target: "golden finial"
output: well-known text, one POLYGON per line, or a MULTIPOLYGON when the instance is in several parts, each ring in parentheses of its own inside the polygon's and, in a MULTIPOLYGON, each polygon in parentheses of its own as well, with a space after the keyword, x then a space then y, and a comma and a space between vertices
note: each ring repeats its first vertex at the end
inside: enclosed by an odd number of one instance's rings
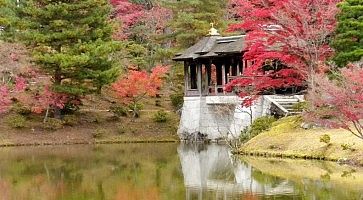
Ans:
POLYGON ((214 28, 214 23, 210 23, 211 27, 210 31, 209 29, 209 34, 207 35, 212 36, 220 36, 220 34, 219 34, 217 29, 214 28))

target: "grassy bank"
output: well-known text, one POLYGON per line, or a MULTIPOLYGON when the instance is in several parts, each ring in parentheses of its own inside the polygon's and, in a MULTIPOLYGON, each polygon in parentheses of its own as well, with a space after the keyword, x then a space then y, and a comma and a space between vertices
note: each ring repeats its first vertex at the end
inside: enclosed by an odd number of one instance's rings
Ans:
POLYGON ((330 129, 316 128, 307 130, 300 128, 301 120, 297 117, 288 117, 274 123, 271 129, 260 134, 241 146, 238 153, 242 154, 262 156, 281 157, 293 158, 316 159, 337 161, 359 165, 363 165, 363 140, 357 138, 345 130, 337 129, 330 129), (330 137, 330 142, 321 142, 321 137, 326 134, 330 137))
POLYGON ((0 117, 0 147, 11 146, 50 145, 87 144, 123 143, 160 142, 177 142, 179 139, 176 133, 179 122, 179 118, 178 114, 174 112, 167 95, 165 95, 161 98, 157 100, 161 101, 157 107, 155 104, 156 99, 146 99, 143 103, 145 108, 140 112, 140 117, 135 119, 130 116, 125 116, 117 117, 114 113, 107 111, 111 105, 98 99, 91 101, 85 101, 83 107, 73 115, 65 116, 63 120, 51 120, 44 124, 42 115, 38 115, 32 114, 23 116, 24 121, 19 121, 12 119, 9 124, 9 117, 15 113, 10 113, 0 117), (156 122, 154 118, 156 113, 163 109, 167 115, 167 120, 161 123, 156 122), (12 127, 14 124, 22 126, 17 128, 12 127))

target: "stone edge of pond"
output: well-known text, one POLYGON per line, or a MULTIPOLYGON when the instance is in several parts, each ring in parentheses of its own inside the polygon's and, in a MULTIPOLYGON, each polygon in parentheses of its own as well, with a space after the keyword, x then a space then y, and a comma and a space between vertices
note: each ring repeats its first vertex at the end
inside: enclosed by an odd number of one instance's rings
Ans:
POLYGON ((259 157, 272 158, 293 159, 317 160, 326 161, 336 162, 339 164, 346 164, 356 166, 363 167, 362 163, 355 162, 354 160, 350 159, 344 159, 330 158, 326 156, 313 155, 309 155, 303 154, 305 155, 297 154, 285 153, 279 152, 275 152, 255 151, 249 151, 239 150, 237 151, 233 151, 231 152, 235 155, 242 156, 252 156, 259 157))
POLYGON ((52 146, 71 145, 86 145, 105 144, 128 144, 135 143, 133 144, 140 143, 178 143, 181 141, 177 140, 101 140, 97 141, 91 141, 71 142, 42 142, 36 143, 38 142, 32 143, 6 143, 0 144, 0 148, 9 147, 15 147, 34 146, 52 146))

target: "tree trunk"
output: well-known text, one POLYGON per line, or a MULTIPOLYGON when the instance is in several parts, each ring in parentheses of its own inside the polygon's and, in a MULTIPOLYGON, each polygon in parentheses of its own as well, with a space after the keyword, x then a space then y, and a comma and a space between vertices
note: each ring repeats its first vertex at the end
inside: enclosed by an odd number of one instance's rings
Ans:
MULTIPOLYGON (((57 86, 61 86, 62 79, 61 70, 59 67, 55 70, 54 81, 54 85, 57 86)), ((61 109, 58 107, 57 106, 53 106, 54 112, 54 118, 59 119, 63 118, 62 117, 61 113, 61 109)))

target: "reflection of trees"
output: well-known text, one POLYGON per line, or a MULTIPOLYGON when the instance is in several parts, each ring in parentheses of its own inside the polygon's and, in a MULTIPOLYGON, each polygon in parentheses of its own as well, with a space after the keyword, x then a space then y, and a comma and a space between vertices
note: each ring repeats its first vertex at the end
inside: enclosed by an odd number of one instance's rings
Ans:
POLYGON ((182 198, 184 194, 182 180, 179 173, 175 174, 179 169, 179 162, 177 156, 175 158, 176 148, 174 144, 149 144, 135 145, 131 144, 129 145, 116 145, 98 146, 94 148, 90 146, 52 147, 29 148, 25 149, 19 148, 6 153, 0 151, 0 156, 3 158, 0 164, 0 180, 8 185, 8 190, 12 199, 115 199, 117 194, 123 191, 122 187, 130 187, 135 192, 143 190, 144 188, 154 194, 157 198, 162 195, 164 199, 174 199, 179 196, 182 198))

